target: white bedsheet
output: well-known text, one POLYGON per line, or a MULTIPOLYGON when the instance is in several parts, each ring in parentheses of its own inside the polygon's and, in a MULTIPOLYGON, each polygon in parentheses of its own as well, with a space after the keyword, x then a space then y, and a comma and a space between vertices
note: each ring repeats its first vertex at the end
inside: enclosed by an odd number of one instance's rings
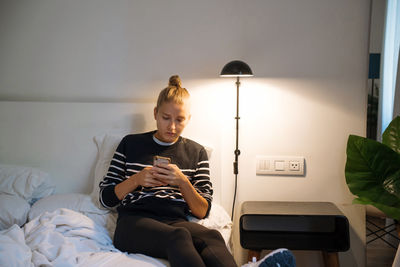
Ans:
POLYGON ((122 253, 113 246, 107 230, 103 227, 97 224, 90 218, 80 213, 67 209, 62 208, 50 213, 46 212, 37 217, 28 223, 22 228, 15 225, 8 229, 0 232, 0 266, 106 266, 117 265, 118 267, 125 266, 167 266, 159 260, 139 254, 132 254, 122 253))
POLYGON ((0 266, 33 266, 33 263, 31 262, 32 254, 30 248, 26 245, 25 241, 24 232, 18 225, 14 224, 13 226, 5 230, 0 231, 0 266))

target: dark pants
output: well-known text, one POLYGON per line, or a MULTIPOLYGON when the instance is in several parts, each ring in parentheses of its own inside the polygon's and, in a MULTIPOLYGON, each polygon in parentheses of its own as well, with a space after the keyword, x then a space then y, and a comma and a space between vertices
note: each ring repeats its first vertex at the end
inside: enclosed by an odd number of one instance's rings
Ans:
POLYGON ((130 215, 119 218, 115 232, 114 239, 114 243, 115 247, 122 251, 130 253, 139 253, 154 257, 168 259, 172 267, 195 267, 199 266, 215 267, 219 266, 224 267, 237 266, 232 256, 226 247, 225 242, 221 235, 218 231, 210 229, 196 223, 186 221, 182 219, 171 221, 160 220, 147 217, 130 215))

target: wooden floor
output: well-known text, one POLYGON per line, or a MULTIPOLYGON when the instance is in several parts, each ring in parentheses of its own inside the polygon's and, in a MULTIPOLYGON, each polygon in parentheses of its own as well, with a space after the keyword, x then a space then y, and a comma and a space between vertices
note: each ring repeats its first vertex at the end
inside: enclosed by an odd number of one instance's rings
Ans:
MULTIPOLYGON (((394 238, 387 236, 384 241, 381 239, 377 239, 369 243, 368 242, 372 240, 377 236, 370 233, 379 230, 377 226, 381 227, 385 226, 385 220, 367 216, 367 224, 366 222, 367 229, 367 267, 391 267, 399 244, 399 241, 394 238), (392 248, 389 244, 385 243, 388 242, 396 248, 392 248)), ((390 228, 392 235, 397 235, 394 226, 390 228)), ((384 232, 380 231, 375 233, 381 236, 384 232)))

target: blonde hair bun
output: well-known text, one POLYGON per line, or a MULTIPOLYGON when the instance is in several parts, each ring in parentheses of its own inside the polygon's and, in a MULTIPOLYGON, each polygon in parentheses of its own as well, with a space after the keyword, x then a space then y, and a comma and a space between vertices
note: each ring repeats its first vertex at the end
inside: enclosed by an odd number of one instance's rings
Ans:
POLYGON ((168 86, 173 86, 179 88, 181 88, 182 85, 180 77, 178 75, 174 75, 169 78, 169 82, 168 86))
POLYGON ((157 105, 156 108, 159 108, 164 102, 168 102, 172 101, 176 103, 182 104, 184 100, 185 99, 189 97, 189 93, 186 88, 182 88, 181 81, 180 77, 178 75, 174 75, 169 78, 169 80, 168 87, 164 88, 160 93, 157 101, 157 105))

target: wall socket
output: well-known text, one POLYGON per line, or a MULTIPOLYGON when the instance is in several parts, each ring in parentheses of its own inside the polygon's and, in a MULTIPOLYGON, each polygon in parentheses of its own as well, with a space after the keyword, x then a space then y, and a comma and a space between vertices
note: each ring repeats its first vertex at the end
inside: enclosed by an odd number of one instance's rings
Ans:
POLYGON ((261 175, 287 175, 300 176, 304 175, 304 167, 305 161, 304 157, 300 156, 256 156, 256 174, 261 175))
POLYGON ((295 160, 296 161, 289 161, 289 170, 292 171, 299 171, 300 169, 300 165, 301 165, 299 161, 295 160))

